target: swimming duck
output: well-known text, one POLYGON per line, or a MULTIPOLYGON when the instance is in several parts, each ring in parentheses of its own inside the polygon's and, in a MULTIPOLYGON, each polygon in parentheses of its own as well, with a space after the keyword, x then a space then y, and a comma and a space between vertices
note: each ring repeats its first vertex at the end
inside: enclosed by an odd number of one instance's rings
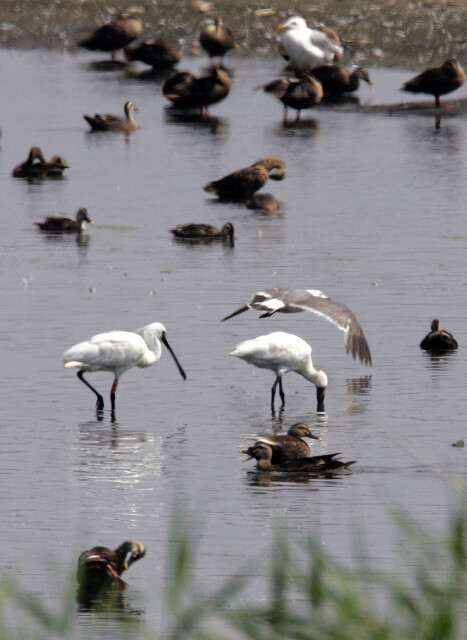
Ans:
POLYGON ((431 330, 425 337, 420 344, 420 348, 424 350, 430 351, 435 353, 439 353, 457 349, 458 343, 451 333, 441 328, 440 322, 438 319, 434 319, 431 324, 431 330))
POLYGON ((13 177, 20 177, 37 178, 61 176, 65 168, 69 168, 65 161, 61 156, 53 156, 50 161, 46 161, 40 148, 36 147, 31 147, 27 160, 22 163, 13 169, 12 173, 13 177))
POLYGON ((80 554, 78 561, 77 580, 79 586, 78 599, 82 600, 98 596, 101 590, 107 588, 125 589, 128 585, 121 577, 122 573, 130 567, 132 563, 143 557, 146 551, 145 547, 142 543, 130 540, 123 542, 120 546, 113 550, 105 547, 97 546, 80 554), (130 555, 127 561, 128 553, 130 555))
POLYGON ((250 198, 246 202, 246 207, 250 209, 261 210, 265 211, 270 213, 276 211, 280 208, 281 204, 279 200, 272 194, 268 193, 256 193, 250 198))
POLYGON ((216 65, 211 65, 207 76, 198 77, 188 72, 179 72, 167 79, 163 86, 163 95, 172 102, 175 106, 185 108, 198 108, 202 114, 204 108, 206 114, 209 113, 208 106, 218 102, 225 98, 229 93, 231 85, 230 79, 226 72, 216 65))
POLYGON ((287 117, 287 106, 297 110, 297 120, 300 119, 301 110, 310 108, 321 101, 323 94, 323 88, 320 81, 312 75, 306 74, 300 74, 299 78, 281 79, 274 80, 264 85, 259 85, 256 89, 262 88, 265 93, 271 94, 280 100, 284 105, 284 121, 287 117))
POLYGON ((232 31, 223 25, 223 19, 220 17, 215 19, 213 23, 208 24, 204 26, 200 34, 199 39, 201 45, 208 54, 210 58, 218 57, 222 60, 224 55, 236 45, 232 31))
POLYGON ((368 71, 362 67, 357 67, 351 73, 344 67, 336 65, 322 65, 312 69, 312 74, 321 82, 324 94, 339 95, 343 93, 348 93, 356 91, 359 86, 359 81, 363 80, 368 83, 371 88, 375 87, 370 80, 368 71))
POLYGON ((144 14, 144 9, 140 7, 131 7, 118 13, 116 19, 103 25, 96 30, 89 37, 79 41, 77 46, 91 50, 111 51, 111 60, 115 60, 115 51, 128 45, 141 35, 143 31, 142 18, 144 14))
POLYGON ((43 222, 35 222, 36 225, 42 230, 55 232, 78 233, 85 230, 85 221, 92 225, 95 223, 89 219, 87 209, 81 207, 77 212, 75 220, 65 217, 60 217, 56 216, 50 217, 46 217, 43 222))
POLYGON ((180 225, 170 230, 177 238, 223 239, 232 241, 234 237, 234 228, 231 222, 229 222, 223 225, 222 229, 219 229, 211 225, 200 223, 201 224, 193 223, 184 225, 180 225))
POLYGON ((270 471, 304 473, 309 473, 318 474, 346 469, 357 462, 353 461, 344 462, 334 458, 340 453, 327 454, 319 456, 303 457, 285 461, 279 464, 272 464, 273 451, 273 447, 263 442, 258 442, 254 447, 242 452, 257 460, 257 469, 261 470, 270 471))
POLYGON ((332 42, 326 34, 320 31, 308 28, 305 20, 300 17, 291 17, 284 23, 278 26, 278 29, 286 29, 282 39, 282 45, 287 55, 298 70, 310 70, 319 65, 328 62, 332 62, 336 56, 342 56, 343 50, 341 46, 332 42))
POLYGON ((310 449, 308 445, 302 438, 306 437, 321 440, 319 436, 314 435, 306 423, 296 423, 290 427, 286 435, 264 436, 258 437, 253 447, 249 447, 248 451, 241 451, 241 453, 249 453, 254 447, 260 443, 268 444, 272 449, 271 464, 276 465, 288 460, 292 460, 305 457, 310 455, 310 449))
POLYGON ((276 180, 283 180, 286 176, 286 168, 284 162, 275 158, 262 158, 254 163, 250 166, 236 171, 220 179, 207 184, 203 188, 205 191, 216 194, 221 200, 239 202, 245 202, 255 194, 266 183, 269 178, 276 180))
POLYGON ((439 108, 441 105, 439 96, 452 92, 461 86, 465 80, 465 74, 464 70, 455 58, 450 58, 439 67, 426 70, 405 83, 401 88, 402 91, 417 93, 426 93, 435 96, 435 106, 439 108))
POLYGON ((172 67, 179 63, 183 56, 183 52, 182 48, 177 42, 164 38, 157 38, 155 39, 146 41, 131 47, 126 47, 124 51, 126 58, 130 61, 138 60, 156 69, 167 69, 172 67))
POLYGON ((112 114, 100 114, 96 113, 94 117, 84 114, 83 117, 90 125, 93 131, 106 131, 119 132, 129 134, 134 132, 137 127, 136 121, 134 119, 133 112, 138 110, 137 109, 132 101, 127 101, 124 106, 124 111, 127 118, 123 118, 112 114))

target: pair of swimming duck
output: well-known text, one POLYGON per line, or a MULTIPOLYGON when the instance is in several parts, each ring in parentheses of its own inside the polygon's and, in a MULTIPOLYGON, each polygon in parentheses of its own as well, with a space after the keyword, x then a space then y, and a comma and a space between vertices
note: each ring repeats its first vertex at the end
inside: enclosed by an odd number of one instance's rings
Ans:
POLYGON ((38 147, 32 147, 26 160, 14 168, 12 172, 13 177, 26 178, 60 177, 68 166, 65 160, 62 156, 56 155, 52 156, 51 161, 46 161, 40 148, 38 147))
POLYGON ((257 460, 257 470, 308 473, 316 474, 348 469, 355 461, 344 462, 336 459, 337 453, 314 456, 310 456, 310 449, 308 445, 302 438, 312 438, 320 441, 321 438, 313 434, 306 423, 296 423, 289 428, 287 435, 267 436, 259 437, 253 446, 239 452, 257 460))

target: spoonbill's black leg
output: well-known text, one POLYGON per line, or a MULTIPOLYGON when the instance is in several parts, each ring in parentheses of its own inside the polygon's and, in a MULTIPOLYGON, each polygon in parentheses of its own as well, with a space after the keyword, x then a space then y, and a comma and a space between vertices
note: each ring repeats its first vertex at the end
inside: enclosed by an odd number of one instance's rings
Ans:
POLYGON ((111 407, 113 413, 115 410, 115 403, 116 393, 118 384, 118 380, 119 379, 115 378, 112 386, 110 395, 111 401, 111 407))
POLYGON ((282 402, 282 407, 284 407, 285 403, 285 395, 283 391, 282 382, 282 377, 280 377, 279 380, 279 391, 282 402))
POLYGON ((285 398, 282 386, 282 380, 280 376, 278 376, 275 381, 271 389, 271 408, 273 412, 274 410, 274 403, 276 388, 278 384, 279 386, 279 392, 282 402, 282 406, 286 405, 285 404, 285 398))
POLYGON ((103 398, 97 391, 88 381, 84 379, 84 375, 83 377, 84 372, 83 370, 79 370, 77 374, 78 378, 90 389, 91 389, 96 396, 97 397, 96 408, 99 409, 103 409, 104 407, 104 402, 103 398))

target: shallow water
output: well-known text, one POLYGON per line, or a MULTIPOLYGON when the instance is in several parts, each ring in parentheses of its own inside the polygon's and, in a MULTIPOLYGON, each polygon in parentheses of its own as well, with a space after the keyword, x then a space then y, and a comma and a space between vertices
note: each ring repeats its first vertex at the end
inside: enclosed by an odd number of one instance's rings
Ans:
MULTIPOLYGON (((1 574, 19 576, 20 583, 59 609, 64 583, 73 574, 79 552, 96 544, 115 546, 129 537, 146 543, 149 553, 128 572, 125 599, 146 628, 161 630, 169 621, 162 605, 170 531, 176 503, 189 507, 200 550, 192 571, 199 587, 208 591, 238 570, 249 557, 265 554, 252 587, 243 596, 263 597, 268 549, 278 522, 285 520, 293 540, 313 532, 332 556, 352 564, 354 540, 365 539, 364 548, 378 566, 401 572, 400 539, 391 517, 392 506, 400 506, 433 531, 444 531, 447 516, 460 499, 456 487, 465 475, 465 450, 449 446, 465 435, 466 252, 467 120, 463 117, 443 119, 439 130, 430 117, 370 115, 321 106, 284 126, 280 104, 252 88, 278 75, 281 62, 232 59, 234 79, 230 97, 212 108, 212 119, 178 118, 168 108, 158 83, 144 82, 120 72, 101 73, 88 69, 93 56, 35 52, 0 51, 3 84, 11 89, 1 95, 0 179, 3 193, 0 342, 3 354, 1 397, 1 574), (119 385, 115 423, 107 407, 102 422, 96 419, 93 395, 60 363, 64 349, 105 329, 133 329, 154 321, 165 323, 169 342, 189 375, 184 383, 167 353, 152 369, 127 372, 119 385), (310 478, 303 482, 254 474, 238 452, 254 434, 282 430, 298 420, 307 422, 324 441, 312 443, 313 453, 337 451, 358 462, 350 475, 329 479, 310 478), (278 315, 263 321, 252 311, 222 324, 218 321, 260 289, 277 284, 319 289, 350 306, 360 320, 373 353, 372 370, 346 356, 341 332, 310 314, 278 315), (311 342, 315 364, 329 374, 325 417, 316 417, 314 387, 297 375, 285 376, 286 409, 272 418, 268 404, 273 375, 227 356, 237 342, 276 330, 290 331, 311 342), (219 204, 202 191, 201 185, 265 156, 278 156, 287 163, 287 179, 266 185, 283 203, 280 215, 262 216, 239 205, 219 204), (61 153, 70 165, 63 180, 30 183, 10 177, 12 168, 25 158, 31 145, 39 145, 47 157, 61 153), (137 103, 140 128, 133 137, 89 133, 81 114, 102 111, 119 112, 128 98, 137 103), (167 230, 179 223, 206 222, 220 226, 230 219, 236 228, 236 246, 179 244, 167 230), (80 243, 73 237, 47 237, 32 223, 57 211, 72 213, 85 205, 96 225, 80 243), (417 348, 435 316, 458 338, 459 351, 434 359, 417 348)), ((398 89, 408 72, 371 69, 376 91, 363 87, 359 93, 362 104, 394 103, 401 99, 398 89)), ((79 615, 78 637, 124 637, 125 625, 110 626, 109 615, 79 615)), ((89 377, 108 402, 112 374, 98 373, 89 377)), ((203 61, 192 59, 183 68, 200 69, 203 61)), ((455 96, 467 97, 465 86, 455 96)))

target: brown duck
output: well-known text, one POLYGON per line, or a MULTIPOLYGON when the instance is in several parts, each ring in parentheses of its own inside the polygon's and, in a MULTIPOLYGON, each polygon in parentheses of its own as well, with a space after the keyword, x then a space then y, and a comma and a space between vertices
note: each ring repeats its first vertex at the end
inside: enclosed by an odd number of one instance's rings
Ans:
POLYGON ((220 239, 233 241, 234 235, 234 228, 232 223, 228 222, 220 229, 208 224, 198 223, 200 224, 194 223, 184 225, 180 225, 170 230, 172 234, 178 238, 195 239, 195 238, 208 239, 220 239))
POLYGON ((198 77, 188 72, 180 72, 176 73, 166 80, 163 86, 163 95, 172 102, 175 106, 183 108, 198 108, 202 114, 204 109, 207 115, 209 113, 208 106, 224 99, 229 93, 231 85, 230 79, 227 73, 218 66, 211 65, 207 76, 198 77))
POLYGON ((130 61, 140 61, 156 69, 168 69, 179 63, 183 56, 183 52, 182 48, 177 42, 164 38, 156 38, 124 49, 125 56, 130 61))
POLYGON ((290 427, 286 435, 266 436, 258 437, 255 444, 246 451, 239 451, 242 453, 248 453, 250 456, 257 444, 266 444, 270 446, 272 450, 271 464, 275 465, 289 460, 293 460, 306 457, 310 455, 310 449, 308 445, 302 438, 312 438, 318 440, 322 439, 318 436, 314 435, 307 424, 301 423, 296 423, 290 427))
POLYGON ((297 113, 297 120, 300 119, 301 110, 310 108, 320 102, 323 96, 323 89, 319 80, 308 74, 300 74, 299 78, 283 79, 276 79, 264 85, 261 85, 255 89, 262 88, 265 93, 268 93, 279 99, 284 104, 284 120, 286 120, 288 107, 296 109, 297 113))
POLYGON ((266 183, 269 178, 276 180, 283 180, 286 176, 286 168, 284 162, 275 158, 264 158, 257 161, 250 166, 234 172, 218 180, 212 182, 203 187, 205 191, 216 194, 222 201, 245 202, 249 199, 266 183))
POLYGON ((267 471, 306 473, 319 474, 333 472, 348 468, 357 461, 344 462, 334 458, 340 453, 327 454, 320 456, 304 457, 286 461, 279 464, 272 464, 273 451, 273 447, 265 443, 259 442, 254 446, 242 453, 247 453, 250 457, 257 459, 257 469, 267 471))
POLYGON ((85 114, 82 117, 90 124, 92 131, 106 131, 119 132, 127 134, 133 133, 137 129, 137 124, 133 116, 133 112, 138 110, 137 109, 132 101, 127 101, 124 106, 124 110, 126 118, 124 118, 111 114, 100 114, 96 113, 93 117, 85 114))
POLYGON ((435 98, 435 107, 441 107, 440 96, 452 92, 461 86, 465 80, 465 73, 458 61, 454 58, 450 58, 443 63, 440 67, 429 69, 416 76, 404 84, 400 89, 407 92, 432 94, 435 98))
POLYGON ((41 178, 46 177, 54 177, 61 176, 65 168, 69 168, 62 156, 53 156, 50 161, 46 161, 40 148, 36 147, 31 147, 27 160, 22 163, 13 169, 12 173, 13 177, 41 178))
POLYGON ((267 193, 255 193, 251 198, 246 201, 246 207, 250 209, 260 210, 265 211, 270 213, 278 210, 281 206, 280 202, 273 194, 267 193))
POLYGON ((322 65, 312 69, 312 74, 321 82, 324 94, 335 95, 339 95, 356 91, 359 86, 360 80, 367 82, 371 88, 375 87, 370 80, 368 71, 362 67, 357 67, 351 73, 344 67, 337 65, 322 65))
POLYGON ((222 60, 224 55, 235 46, 235 40, 232 31, 228 28, 224 26, 222 18, 220 17, 215 19, 213 23, 205 25, 200 34, 199 39, 202 48, 206 51, 210 58, 218 57, 222 60))
POLYGON ((128 45, 141 35, 143 31, 142 16, 144 13, 144 9, 137 7, 131 7, 119 12, 115 20, 107 23, 97 29, 89 37, 78 42, 78 46, 90 50, 111 51, 112 60, 115 60, 115 51, 128 45))
POLYGON ((125 589, 128 585, 121 577, 122 573, 130 567, 132 563, 144 556, 146 551, 145 547, 142 543, 130 540, 123 543, 114 550, 101 546, 97 546, 80 554, 78 561, 77 576, 79 601, 98 596, 100 591, 107 588, 125 589))
POLYGON ((48 217, 42 222, 34 222, 41 230, 52 232, 79 233, 85 230, 85 221, 92 225, 95 223, 89 219, 87 209, 81 207, 77 212, 75 220, 65 217, 48 217))
POLYGON ((441 328, 440 320, 434 319, 431 324, 431 330, 425 337, 420 344, 420 348, 435 353, 440 353, 457 349, 458 343, 451 333, 441 328))

